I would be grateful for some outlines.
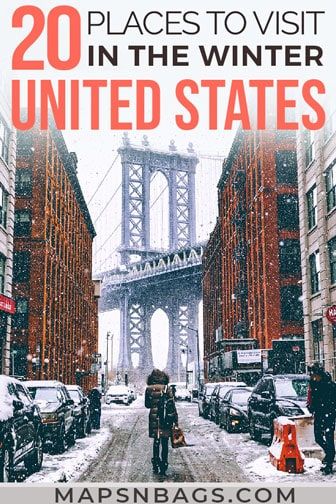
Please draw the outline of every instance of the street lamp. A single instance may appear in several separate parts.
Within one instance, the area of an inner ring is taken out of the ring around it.
[[[17,350],[13,349],[11,350],[12,362],[12,375],[15,376],[15,355],[17,354]]]
[[[109,330],[106,335],[106,352],[105,371],[105,391],[107,391],[108,385],[108,371],[109,371],[108,367],[109,355],[109,341],[111,341],[111,360],[112,358],[111,367],[112,369],[113,365],[113,337],[114,335]]]
[[[187,329],[194,332],[196,336],[197,355],[197,374],[198,388],[200,389],[201,384],[200,369],[200,358],[199,339],[199,330],[188,326]]]
[[[181,352],[183,353],[186,352],[186,390],[188,387],[188,382],[189,382],[188,378],[188,374],[189,356],[189,351],[190,351],[188,343],[185,343],[180,345],[182,348]]]

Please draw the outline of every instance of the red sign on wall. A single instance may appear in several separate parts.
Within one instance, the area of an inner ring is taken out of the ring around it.
[[[14,314],[15,312],[15,301],[12,299],[8,297],[1,294],[0,295],[0,311],[6,312],[7,313]]]
[[[336,324],[336,305],[333,305],[327,309],[326,316],[329,322]]]

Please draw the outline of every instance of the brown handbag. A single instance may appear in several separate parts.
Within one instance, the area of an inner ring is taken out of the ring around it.
[[[184,434],[181,428],[176,425],[174,425],[172,429],[171,438],[171,442],[172,448],[175,448],[187,446],[187,445]]]

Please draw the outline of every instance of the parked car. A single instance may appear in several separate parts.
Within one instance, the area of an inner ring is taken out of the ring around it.
[[[219,382],[214,389],[211,395],[209,403],[209,416],[210,420],[214,421],[219,424],[219,406],[227,392],[231,389],[237,387],[247,387],[246,383],[242,382]]]
[[[74,406],[73,415],[75,420],[76,426],[76,436],[79,438],[83,438],[91,432],[90,405],[90,401],[85,395],[81,387],[76,385],[66,385],[70,397],[74,402]]]
[[[25,382],[34,401],[40,407],[43,427],[43,440],[45,448],[51,445],[52,450],[58,453],[63,453],[67,447],[75,444],[76,436],[76,426],[75,419],[73,415],[74,406],[74,402],[71,398],[64,384],[57,381],[28,381]]]
[[[276,417],[281,416],[287,416],[289,417],[298,415],[309,414],[306,405],[307,394],[309,379],[308,375],[299,375],[286,374],[282,375],[264,375],[258,382],[253,390],[248,402],[248,415],[250,434],[252,439],[260,440],[264,435],[271,441],[273,436],[273,422]]]
[[[131,396],[130,391],[128,387],[124,385],[113,385],[108,388],[105,398],[106,396],[106,402],[107,404],[116,403],[120,403],[125,405],[129,405],[131,402]]]
[[[180,400],[191,401],[191,393],[185,382],[174,382],[176,383],[172,383],[169,385],[173,388],[175,396],[175,400]]]
[[[27,389],[24,384],[13,378],[2,375],[0,375],[0,482],[11,482],[15,481],[15,467],[22,462],[23,462],[28,473],[39,471],[42,465],[43,459],[42,422],[39,409],[33,402]]]
[[[209,413],[210,401],[211,396],[213,391],[217,384],[218,383],[206,383],[201,386],[198,396],[198,406],[199,416],[203,416],[204,418],[208,418]]]
[[[227,432],[244,431],[244,432],[248,430],[248,417],[247,410],[248,408],[247,403],[252,391],[252,387],[237,387],[239,388],[234,388],[228,391],[219,405],[219,423],[220,427],[224,427]]]

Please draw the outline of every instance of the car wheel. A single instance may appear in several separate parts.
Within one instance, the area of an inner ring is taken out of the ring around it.
[[[36,439],[35,448],[32,454],[25,458],[24,463],[25,467],[29,474],[31,474],[35,472],[37,472],[41,469],[43,461],[43,442],[42,438],[40,434],[38,434]]]
[[[85,421],[85,417],[82,417],[81,419],[77,433],[78,433],[78,438],[85,438],[87,430],[87,425]]]
[[[76,441],[76,429],[75,422],[73,422],[73,424],[68,434],[67,439],[67,443],[69,447],[74,446]]]
[[[260,434],[258,429],[256,428],[255,421],[253,418],[253,416],[251,416],[249,420],[249,428],[251,439],[256,440],[256,441],[260,440]]]
[[[91,420],[89,419],[86,426],[86,434],[89,434],[87,435],[91,434],[92,430],[92,427]]]
[[[233,432],[233,428],[231,423],[230,421],[230,417],[228,416],[227,415],[226,420],[225,428],[228,433],[232,433]]]
[[[59,431],[58,438],[55,443],[55,448],[57,453],[61,454],[62,452],[63,454],[66,449],[65,431],[65,427],[64,424],[62,424]]]
[[[272,444],[274,435],[274,418],[272,418],[270,423],[269,430],[269,437],[266,442],[267,446],[270,446]]]
[[[5,448],[3,451],[2,458],[2,462],[0,466],[0,482],[7,483],[14,482],[15,480],[15,473],[14,469],[13,456],[12,452],[9,448]]]

